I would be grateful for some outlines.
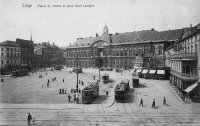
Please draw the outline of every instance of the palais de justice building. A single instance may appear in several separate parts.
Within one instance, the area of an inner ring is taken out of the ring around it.
[[[143,64],[137,64],[142,66],[143,68],[148,67],[165,67],[165,57],[164,53],[165,49],[171,45],[177,40],[181,37],[185,29],[185,28],[181,29],[162,31],[160,32],[153,29],[148,30],[128,32],[124,33],[120,33],[110,34],[107,26],[105,25],[102,35],[98,35],[97,33],[95,37],[78,38],[74,43],[69,45],[65,50],[64,55],[66,59],[66,63],[67,67],[76,67],[76,66],[88,68],[89,67],[100,67],[120,68],[127,69],[132,68],[137,65],[136,60],[135,62],[136,57],[142,57],[143,61]]]

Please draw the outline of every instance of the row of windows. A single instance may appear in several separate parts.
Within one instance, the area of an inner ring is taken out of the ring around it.
[[[8,52],[9,51],[20,51],[20,48],[5,48]],[[4,48],[2,48],[1,47],[1,51],[4,51]]]
[[[4,60],[6,61],[2,60],[1,59],[1,64],[4,65],[19,65],[20,63],[20,61],[18,60]]]
[[[20,53],[7,53],[7,55],[4,56],[8,57],[15,57],[13,58],[17,57],[20,57]],[[4,55],[4,53],[1,53],[1,57],[3,57]]]
[[[114,48],[111,53],[113,53],[110,55],[117,56],[135,56],[139,53],[155,53],[155,47],[148,46],[144,46],[144,50],[141,48],[139,48],[135,50],[127,50],[123,49],[119,50],[118,49],[114,50]],[[86,52],[78,53],[74,51],[71,52],[71,53],[68,51],[64,53],[65,57],[88,57],[93,56],[93,54],[96,56],[98,56],[98,53],[96,49],[95,51],[92,52],[94,53]],[[159,46],[158,49],[158,55],[163,55],[163,47]],[[108,55],[110,54],[108,50],[108,49],[104,50],[103,51],[103,55]]]

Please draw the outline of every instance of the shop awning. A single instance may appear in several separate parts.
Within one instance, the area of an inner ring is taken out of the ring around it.
[[[198,87],[196,86],[200,83],[198,82],[196,82],[196,83],[192,85],[185,89],[185,92],[189,93],[191,91],[196,87]]]
[[[150,70],[149,73],[151,74],[155,74],[156,70]]]
[[[143,69],[142,74],[145,74],[149,71],[147,69]]]
[[[165,74],[165,71],[163,70],[157,70],[157,74]]]
[[[137,71],[138,73],[142,71],[142,69],[138,69]]]

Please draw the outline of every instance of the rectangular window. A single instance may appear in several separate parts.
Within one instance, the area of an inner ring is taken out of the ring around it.
[[[3,65],[3,60],[1,60],[1,64]]]
[[[9,48],[7,48],[7,51],[9,51]]]

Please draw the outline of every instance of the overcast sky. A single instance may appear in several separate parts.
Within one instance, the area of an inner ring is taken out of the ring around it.
[[[109,33],[119,33],[135,31],[142,30],[147,30],[151,28],[160,31],[171,29],[178,29],[184,27],[188,27],[191,23],[193,26],[200,23],[200,0],[0,0],[0,27],[1,31],[0,38],[0,42],[7,40],[15,40],[16,38],[29,39],[32,31],[32,37],[34,42],[37,43],[46,41],[53,42],[57,45],[61,47],[67,46],[71,43],[75,42],[77,38],[82,37],[86,37],[95,36],[95,33],[102,34],[105,23],[109,29]],[[52,7],[54,5],[73,5],[74,7],[56,7]],[[94,5],[94,7],[76,7],[75,4],[80,5]],[[50,5],[51,7],[38,7],[38,5]],[[23,6],[32,4],[30,8]]]

